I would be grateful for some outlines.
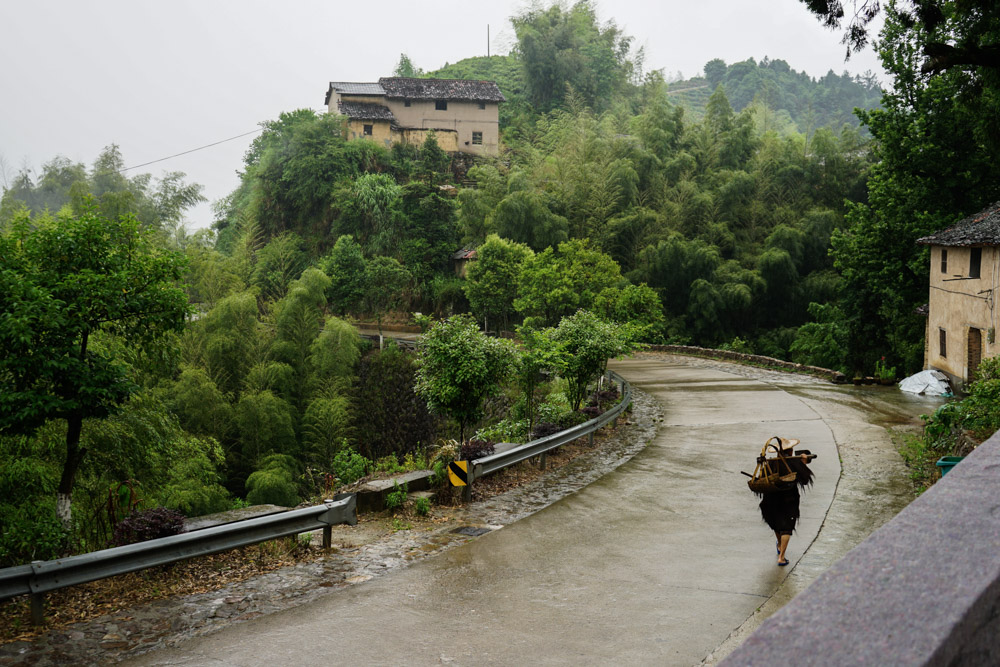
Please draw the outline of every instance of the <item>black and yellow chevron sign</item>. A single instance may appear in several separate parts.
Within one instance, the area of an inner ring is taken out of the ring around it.
[[[448,470],[449,480],[453,486],[468,486],[468,461],[454,461],[449,464]]]

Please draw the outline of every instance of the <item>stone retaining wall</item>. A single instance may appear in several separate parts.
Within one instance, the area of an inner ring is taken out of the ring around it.
[[[725,665],[761,665],[792,664],[815,665],[1000,665],[1000,434],[995,434],[920,497],[835,564],[805,590],[766,621],[721,664]]]
[[[808,374],[826,378],[835,383],[845,383],[847,380],[846,376],[838,371],[812,366],[805,365],[769,357],[742,353],[731,351],[679,345],[648,345],[646,349],[671,353],[754,364]]]

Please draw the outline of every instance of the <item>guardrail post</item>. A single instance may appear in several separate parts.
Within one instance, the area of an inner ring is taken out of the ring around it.
[[[539,467],[543,472],[546,468],[547,460],[547,452],[542,452],[539,458]]]
[[[32,625],[38,626],[44,624],[44,611],[45,593],[32,593],[30,596],[30,621]],[[32,565],[44,563],[42,560],[32,561]]]
[[[32,593],[30,596],[30,621],[32,625],[38,626],[44,624],[44,609],[45,593]]]
[[[323,539],[322,546],[324,550],[328,550],[332,548],[332,525],[328,525],[323,527]],[[331,499],[325,499],[324,502],[326,504],[332,504],[334,501]]]

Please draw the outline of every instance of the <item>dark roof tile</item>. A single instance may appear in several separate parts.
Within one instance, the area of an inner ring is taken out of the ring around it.
[[[463,100],[491,102],[504,102],[505,98],[495,82],[457,79],[434,79],[391,77],[383,77],[378,80],[388,98],[423,99],[428,100],[432,99]]]
[[[957,247],[968,246],[1000,245],[1000,202],[996,202],[980,212],[961,220],[952,226],[928,236],[923,237],[917,240],[919,244]]]
[[[382,105],[372,103],[342,102],[338,106],[340,113],[351,119],[360,120],[373,120],[395,122],[395,119],[391,111],[386,107]]]

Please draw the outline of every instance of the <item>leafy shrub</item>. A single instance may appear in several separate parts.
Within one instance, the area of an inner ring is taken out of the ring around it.
[[[345,447],[336,454],[333,461],[333,472],[341,484],[346,485],[351,484],[364,477],[372,466],[372,462],[349,447]]]
[[[562,430],[567,429],[587,421],[592,418],[581,412],[577,411],[570,411],[562,414],[559,418],[558,423]]]
[[[389,454],[389,455],[381,458],[374,463],[374,472],[378,473],[382,473],[390,475],[405,472],[405,468],[399,463],[395,454]]]
[[[564,428],[557,423],[547,422],[543,422],[539,423],[536,423],[532,436],[533,439],[538,439],[549,436],[564,430]]]
[[[385,505],[388,510],[394,510],[402,507],[406,504],[407,498],[407,485],[400,487],[398,483],[394,483],[393,491],[389,492],[386,497]]]
[[[0,567],[9,567],[27,563],[33,560],[50,560],[56,558],[64,545],[66,536],[56,516],[54,498],[50,499],[40,499],[38,503],[26,504],[19,507],[0,503]]]
[[[201,452],[194,452],[186,456],[178,459],[172,463],[168,472],[169,482],[158,495],[163,506],[180,511],[186,516],[198,516],[226,510],[231,504],[228,492],[219,483],[219,477],[208,456]]]
[[[461,446],[459,460],[472,460],[488,456],[494,453],[495,449],[494,443],[477,439],[472,439]]]
[[[417,515],[422,516],[426,516],[429,514],[431,507],[431,501],[425,497],[420,497],[415,500],[415,505],[414,509]]]
[[[119,522],[115,528],[113,540],[115,545],[120,546],[180,534],[184,527],[184,516],[179,512],[163,507],[158,507],[137,512]]]
[[[528,419],[521,419],[507,418],[491,426],[483,428],[477,431],[474,438],[480,440],[498,442],[521,442],[527,437]]]
[[[731,342],[719,344],[719,349],[722,350],[746,354],[753,354],[753,347],[749,342],[737,336]]]
[[[601,407],[597,405],[589,405],[580,409],[580,413],[586,416],[587,420],[592,419],[600,415],[603,411]]]
[[[291,456],[279,454],[274,454],[264,458],[259,469],[248,477],[246,484],[247,492],[247,500],[251,505],[270,504],[288,507],[293,507],[299,503],[296,481],[296,462]]]
[[[438,448],[430,462],[430,467],[434,474],[430,481],[431,485],[436,486],[446,485],[448,479],[447,472],[449,464],[455,460],[459,447],[456,441],[452,440]]]
[[[605,405],[617,402],[619,398],[619,393],[617,385],[612,384],[609,389],[603,390],[597,393],[596,397],[591,398],[590,404],[594,406],[596,400],[598,405]]]
[[[431,466],[425,450],[421,449],[416,451],[405,454],[402,465],[403,469],[407,471],[426,470]]]

